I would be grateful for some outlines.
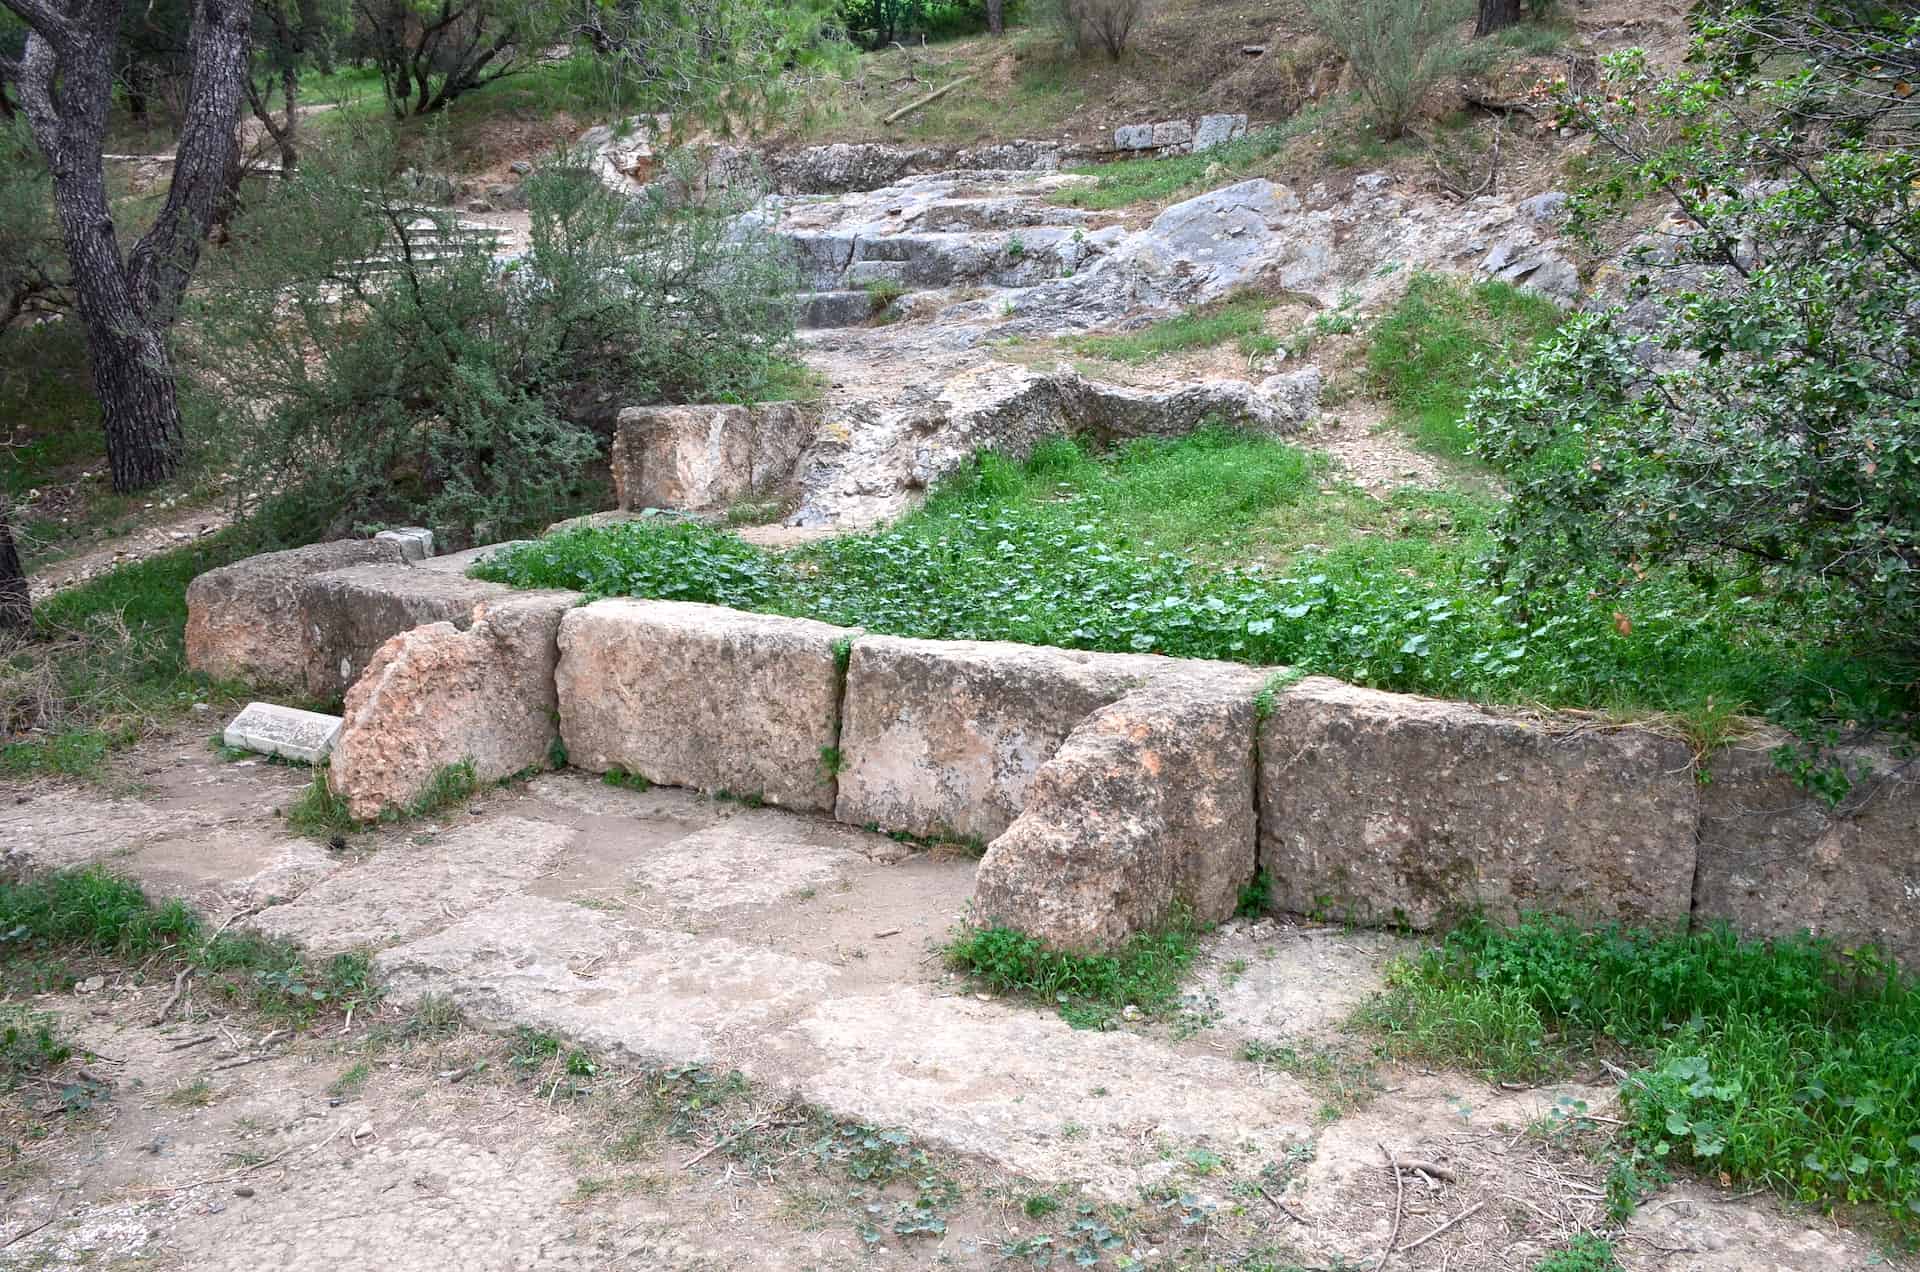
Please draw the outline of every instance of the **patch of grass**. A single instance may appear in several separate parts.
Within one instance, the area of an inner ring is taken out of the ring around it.
[[[371,1074],[371,1066],[367,1060],[359,1060],[338,1075],[326,1088],[328,1095],[338,1098],[344,1098],[358,1093],[365,1085]]]
[[[453,764],[443,766],[436,771],[421,794],[408,808],[407,816],[426,817],[437,815],[471,798],[478,788],[473,762],[470,758]]]
[[[317,836],[329,836],[358,830],[362,827],[350,814],[346,800],[334,792],[328,782],[326,766],[317,766],[312,780],[286,808],[285,817],[289,827],[301,833]]]
[[[0,1003],[0,1089],[11,1092],[24,1081],[44,1074],[65,1063],[73,1054],[72,1047],[57,1034],[57,1018],[50,1014],[31,1011],[18,1003]]]
[[[639,791],[646,791],[652,788],[653,783],[642,775],[631,773],[616,765],[605,772],[602,776],[603,785]]]
[[[201,918],[177,898],[155,904],[138,885],[92,866],[15,883],[0,883],[0,950],[9,984],[19,966],[41,967],[50,956],[77,953],[132,959],[167,955],[211,982],[211,991],[295,1021],[305,1021],[322,1008],[371,1002],[378,997],[369,957],[356,953],[340,954],[313,968],[292,944],[234,933],[210,934]]]
[[[578,589],[596,597],[629,595],[710,603],[750,609],[766,607],[780,592],[779,572],[765,553],[735,538],[694,522],[675,519],[649,518],[612,525],[572,530],[514,551],[498,553],[471,571],[474,577],[522,587],[548,586],[536,580],[560,577],[579,579]]]
[[[182,711],[196,702],[229,703],[234,695],[188,671],[184,657],[185,587],[197,574],[232,561],[256,549],[228,532],[203,538],[189,547],[128,565],[59,593],[36,607],[33,636],[25,642],[0,640],[0,735],[8,739],[0,749],[0,774],[19,777],[46,774],[98,777],[113,750],[132,743],[157,719]]]
[[[1194,956],[1199,931],[1187,914],[1175,914],[1159,931],[1139,934],[1116,954],[1085,954],[1054,949],[1032,936],[1007,928],[968,928],[947,945],[944,952],[948,963],[994,991],[1031,997],[1058,1005],[1064,1019],[1077,1028],[1112,1028],[1129,1005],[1148,1016],[1166,1015],[1177,1008],[1181,981]]]
[[[9,461],[0,467],[0,492],[18,497],[32,488],[73,475],[76,468],[105,462],[101,409],[92,387],[83,328],[77,320],[20,327],[0,336],[0,422],[0,450]]]
[[[1229,184],[1232,180],[1257,175],[1293,141],[1329,118],[1329,108],[1316,108],[1300,112],[1279,127],[1258,130],[1247,137],[1207,151],[1187,155],[1123,160],[1068,170],[1097,178],[1093,184],[1062,188],[1049,196],[1054,202],[1090,210],[1110,210],[1138,204],[1172,201],[1176,196]]]
[[[165,1103],[178,1108],[203,1108],[213,1103],[213,1085],[206,1077],[200,1077],[175,1087],[163,1097]]]
[[[1243,1045],[1241,1059],[1296,1077],[1310,1086],[1322,1100],[1322,1120],[1331,1121],[1366,1107],[1383,1088],[1371,1059],[1329,1047],[1302,1043],[1298,1045],[1254,1040]]]
[[[1846,951],[1808,936],[1770,942],[1741,940],[1724,929],[1671,937],[1615,928],[1589,932],[1564,921],[1533,917],[1508,930],[1477,921],[1455,930],[1435,951],[1394,965],[1387,993],[1362,1014],[1394,1054],[1518,1079],[1566,1072],[1575,1057],[1614,1054],[1643,1067],[1622,1085],[1628,1138],[1656,1162],[1680,1162],[1735,1181],[1770,1186],[1809,1203],[1882,1203],[1905,1230],[1920,1228],[1920,990],[1871,949]]]
[[[1532,1272],[1618,1272],[1619,1266],[1612,1243],[1594,1235],[1582,1233],[1574,1237],[1563,1247],[1552,1252],[1535,1264]]]
[[[1549,300],[1499,282],[1468,285],[1455,278],[1423,273],[1414,276],[1403,299],[1374,326],[1367,358],[1368,374],[1374,388],[1392,404],[1394,421],[1425,448],[1457,460],[1471,457],[1472,436],[1463,419],[1471,391],[1490,374],[1518,365],[1561,324],[1565,314]]]
[[[1084,337],[1074,347],[1084,355],[1135,365],[1169,354],[1264,336],[1263,324],[1266,313],[1278,303],[1278,298],[1253,294],[1240,294],[1172,318],[1157,321],[1137,331],[1118,335]]]
[[[1273,881],[1269,872],[1263,868],[1258,870],[1253,880],[1240,888],[1234,913],[1241,917],[1258,917],[1264,913],[1271,898]],[[1269,696],[1267,711],[1271,710],[1271,700]],[[1264,686],[1261,693],[1269,692]],[[1262,719],[1267,712],[1261,712]]]

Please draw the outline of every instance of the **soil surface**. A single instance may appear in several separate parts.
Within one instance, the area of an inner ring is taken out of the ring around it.
[[[96,1054],[84,1063],[112,1092],[81,1114],[48,1115],[8,1101],[9,1138],[19,1145],[0,1207],[0,1266],[521,1268],[672,1267],[1018,1266],[1108,1233],[1101,1264],[1369,1266],[1395,1234],[1394,1266],[1415,1269],[1525,1268],[1574,1232],[1611,1232],[1629,1269],[1863,1269],[1881,1257],[1867,1238],[1774,1200],[1690,1184],[1671,1188],[1618,1231],[1604,1213],[1611,1093],[1599,1084],[1504,1090],[1466,1076],[1373,1065],[1346,1022],[1406,943],[1385,934],[1239,920],[1210,935],[1180,1011],[1104,1033],[1073,1030],[1047,1005],[985,995],[944,967],[938,948],[967,908],[974,862],[814,818],[663,789],[633,791],[567,771],[491,790],[442,816],[352,836],[343,849],[290,832],[282,813],[310,776],[292,766],[222,759],[185,727],[119,757],[123,797],[56,784],[9,787],[0,826],[16,871],[101,862],[236,926],[297,939],[314,954],[371,950],[388,991],[379,1003],[296,1034],[192,989],[163,1025],[154,1023],[171,978],[133,966],[37,1002]],[[903,1236],[895,1227],[925,1197],[943,1230]],[[1430,1165],[1397,1194],[1383,1154]],[[857,1146],[873,1140],[903,1164],[876,1172]],[[565,1039],[564,1048],[527,1057],[527,1036]]]

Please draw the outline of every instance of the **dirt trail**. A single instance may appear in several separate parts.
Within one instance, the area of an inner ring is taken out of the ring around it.
[[[345,853],[289,833],[281,815],[307,774],[264,762],[225,763],[186,730],[130,751],[123,776],[145,784],[137,799],[51,786],[14,789],[0,809],[0,837],[16,870],[103,862],[221,918],[302,940],[315,952],[371,947],[392,993],[353,1029],[396,1026],[443,995],[497,1035],[525,1026],[571,1040],[613,1066],[592,1099],[540,1100],[483,1034],[366,1052],[364,1035],[303,1037],[276,1058],[238,1067],[265,1028],[196,999],[186,1020],[152,1025],[160,980],[121,976],[94,995],[44,999],[105,1056],[116,1096],[28,1153],[0,1207],[7,1236],[59,1216],[0,1255],[0,1266],[67,1266],[83,1256],[166,1267],[840,1267],[870,1259],[851,1182],[815,1168],[802,1132],[776,1165],[721,1150],[687,1165],[717,1128],[608,1164],[612,1088],[684,1066],[742,1073],[762,1111],[812,1106],[847,1124],[902,1128],[958,1186],[942,1205],[944,1237],[880,1238],[908,1266],[1005,1266],[1004,1250],[1046,1235],[1064,1252],[1085,1203],[1144,1266],[1236,1266],[1256,1256],[1321,1265],[1377,1256],[1394,1218],[1379,1143],[1454,1172],[1403,1200],[1402,1244],[1470,1210],[1459,1223],[1393,1259],[1405,1269],[1524,1268],[1571,1232],[1603,1223],[1603,1124],[1565,1119],[1571,1111],[1605,1114],[1606,1092],[1586,1086],[1505,1092],[1466,1077],[1393,1070],[1348,1080],[1335,1060],[1358,1053],[1339,1023],[1372,991],[1399,942],[1383,935],[1234,922],[1207,939],[1201,968],[1177,1019],[1078,1033],[1044,1007],[980,995],[944,969],[935,952],[969,897],[973,865],[827,821],[667,790],[627,791],[569,772],[490,792],[441,818],[360,835]],[[1865,1268],[1871,1244],[1761,1198],[1730,1199],[1689,1187],[1642,1211],[1620,1248],[1631,1269]],[[484,1052],[501,1071],[490,1085],[446,1080]],[[1062,1213],[1028,1217],[1018,1201],[1036,1190],[1072,1201]],[[358,1056],[372,1056],[363,1090],[326,1092]],[[205,1079],[207,1100],[170,1094]],[[171,1048],[205,1032],[222,1044]]]

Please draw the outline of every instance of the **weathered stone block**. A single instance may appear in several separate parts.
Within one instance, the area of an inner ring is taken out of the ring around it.
[[[873,296],[865,290],[834,290],[801,294],[797,298],[796,325],[804,329],[815,330],[856,326],[873,317]]]
[[[299,586],[315,574],[360,564],[401,562],[403,553],[397,544],[372,540],[345,540],[259,555],[204,573],[193,580],[187,589],[188,621],[184,632],[188,663],[193,670],[215,677],[267,685],[300,686],[305,680],[304,638],[298,596]]]
[[[1695,926],[1723,920],[1747,936],[1784,936],[1806,930],[1846,944],[1873,942],[1910,965],[1920,958],[1920,772],[1886,754],[1860,750],[1847,756],[1848,766],[1867,769],[1837,809],[1808,794],[1776,767],[1770,754],[1786,737],[1764,736],[1720,750],[1707,760],[1708,783],[1700,789],[1699,857],[1693,892]]]
[[[378,532],[373,538],[379,542],[396,544],[400,549],[404,560],[411,564],[419,562],[434,555],[434,537],[431,530],[423,527],[401,527]]]
[[[1248,117],[1243,114],[1210,114],[1200,117],[1192,137],[1192,150],[1198,152],[1212,149],[1245,136],[1248,130]]]
[[[335,746],[328,779],[356,819],[369,820],[416,804],[441,768],[470,761],[476,780],[487,784],[550,762],[558,736],[555,678],[560,620],[582,598],[572,592],[531,592],[480,605],[478,619],[464,632],[446,621],[430,624],[390,637],[346,696],[345,721]]]
[[[635,407],[620,411],[612,448],[612,469],[620,508],[709,509],[746,497],[765,497],[779,492],[791,478],[799,453],[811,435],[810,419],[798,403],[780,402],[750,406],[724,405]]]
[[[1208,668],[1167,675],[1091,714],[1034,775],[1020,816],[990,846],[977,872],[974,921],[1011,926],[1062,948],[1110,950],[1165,921],[1175,903],[1186,903],[1201,922],[1217,922],[1233,916],[1241,889],[1254,877],[1257,840],[1255,753],[1256,696],[1268,673],[1246,668]]]
[[[309,764],[317,764],[326,759],[342,727],[341,717],[259,702],[249,703],[225,729],[222,740],[228,748],[253,751]]]
[[[1194,132],[1190,122],[1183,120],[1156,122],[1152,127],[1152,144],[1157,147],[1185,146],[1193,140]]]
[[[1125,150],[1149,149],[1153,147],[1154,125],[1150,124],[1122,125],[1114,130],[1114,145],[1116,149]]]
[[[1147,656],[1104,654],[995,642],[948,642],[868,636],[854,647],[848,674],[841,746],[844,761],[835,813],[840,821],[914,833],[990,840],[1005,831],[1021,811],[1035,774],[1081,721],[1171,665],[1171,660]]]
[[[1395,920],[1421,929],[1476,908],[1501,921],[1531,910],[1673,928],[1686,923],[1694,868],[1696,802],[1688,750],[1682,743],[1636,729],[1572,729],[1513,713],[1368,690],[1314,677],[1278,695],[1261,733],[1261,865],[1272,877],[1275,909],[1360,920]]]
[[[486,562],[502,553],[525,545],[532,540],[512,540],[499,543],[483,545],[440,556],[433,556],[416,563],[414,568],[425,571],[464,576],[475,566]],[[548,534],[554,529],[549,526]]]
[[[827,756],[836,742],[842,677],[836,646],[858,633],[817,622],[746,613],[709,605],[658,601],[608,600],[568,611],[560,627],[557,684],[561,734],[571,764],[597,773],[618,767],[656,783],[757,796],[785,808],[831,810],[835,786]]]
[[[471,625],[474,607],[482,601],[513,595],[508,587],[433,570],[391,565],[369,565],[333,571],[306,579],[299,588],[300,617],[304,628],[304,681],[309,695],[327,701],[342,695],[366,668],[376,651],[392,636],[431,622],[448,622],[462,631]]]

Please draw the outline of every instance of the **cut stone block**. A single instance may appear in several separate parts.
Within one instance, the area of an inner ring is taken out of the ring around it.
[[[228,724],[223,735],[223,742],[228,748],[248,750],[309,764],[318,764],[327,758],[342,727],[341,717],[261,702],[252,702]]]
[[[378,532],[374,537],[376,541],[397,544],[400,548],[404,559],[409,563],[417,563],[434,556],[434,538],[431,529],[419,527],[401,527]]]
[[[324,701],[337,698],[358,679],[382,644],[394,635],[431,622],[449,622],[462,631],[472,624],[474,607],[482,601],[510,597],[513,589],[444,572],[413,567],[373,565],[322,573],[305,581],[299,588],[300,612],[305,631],[305,685],[310,696]]]
[[[479,782],[488,784],[549,763],[557,740],[555,675],[558,630],[562,616],[582,598],[572,592],[533,592],[482,604],[474,625],[464,632],[442,621],[393,636],[377,652],[367,670],[346,694],[345,721],[335,747],[328,780],[357,820],[368,820],[415,805],[442,768],[469,761]]]
[[[1156,147],[1184,146],[1193,140],[1194,134],[1192,124],[1184,120],[1156,122],[1152,127],[1152,144]]]
[[[1689,751],[1683,743],[1636,729],[1575,729],[1514,713],[1374,691],[1313,677],[1278,695],[1261,732],[1261,865],[1271,876],[1275,909],[1359,921],[1390,921],[1424,929],[1477,909],[1502,922],[1532,910],[1672,929],[1687,923],[1695,859],[1696,802]]]
[[[802,294],[798,298],[799,308],[795,321],[800,328],[814,330],[856,326],[870,319],[874,314],[873,297],[866,290],[832,290]]]
[[[185,640],[189,668],[215,678],[286,687],[302,686],[305,677],[304,630],[299,608],[299,586],[315,574],[361,564],[401,562],[400,546],[376,540],[345,540],[259,555],[201,574],[190,583],[186,595],[188,610]]]
[[[1125,150],[1149,149],[1153,147],[1154,124],[1123,125],[1114,130],[1114,144],[1116,149]]]
[[[748,497],[767,497],[780,493],[791,480],[797,459],[812,432],[808,415],[797,403],[780,402],[752,405],[657,406],[629,408],[619,413],[611,454],[617,500],[621,508],[711,509]]]
[[[1164,923],[1175,905],[1184,903],[1201,922],[1215,923],[1233,916],[1241,889],[1254,878],[1257,841],[1255,751],[1256,697],[1269,672],[1232,668],[1165,676],[1092,713],[1034,775],[1020,816],[990,845],[977,873],[973,921],[1013,927],[1063,949],[1111,950]]]
[[[793,810],[832,809],[835,785],[828,758],[837,738],[842,678],[836,648],[859,633],[817,622],[746,613],[709,605],[660,601],[608,600],[568,611],[560,627],[557,684],[561,734],[571,764],[597,773],[619,768],[659,784],[753,796]]]
[[[1245,114],[1209,114],[1201,117],[1194,131],[1192,142],[1193,151],[1198,152],[1212,149],[1245,136],[1248,132],[1249,120]]]
[[[1745,935],[1775,937],[1806,931],[1847,944],[1874,943],[1909,966],[1920,960],[1920,772],[1884,751],[1854,750],[1843,757],[1849,770],[1866,770],[1837,809],[1802,789],[1774,764],[1772,750],[1790,739],[1780,735],[1751,739],[1716,752],[1707,762],[1708,783],[1700,789],[1699,855],[1693,895],[1695,927],[1723,920]]]
[[[1021,811],[1035,774],[1081,721],[1173,664],[1171,660],[1142,655],[1106,654],[996,642],[947,642],[868,636],[854,646],[849,667],[841,748],[843,759],[835,816],[841,821],[928,836],[952,836],[985,842],[1004,832]]]

